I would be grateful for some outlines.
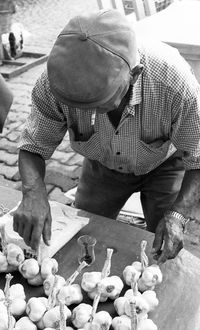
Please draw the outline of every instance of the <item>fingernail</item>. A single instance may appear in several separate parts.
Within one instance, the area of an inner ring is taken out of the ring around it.
[[[51,240],[47,240],[47,245],[50,246],[51,244]]]

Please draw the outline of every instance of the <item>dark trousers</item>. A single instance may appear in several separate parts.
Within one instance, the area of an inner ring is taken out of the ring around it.
[[[133,174],[123,174],[105,167],[96,161],[85,159],[83,163],[83,168],[76,195],[75,204],[76,207],[96,214],[115,219],[126,202],[133,193],[140,191],[141,201],[144,215],[147,225],[147,230],[154,232],[159,221],[162,217],[165,211],[169,209],[175,200],[180,189],[185,171],[183,165],[181,157],[179,157],[177,151],[175,154],[154,170],[145,175],[137,176]]]

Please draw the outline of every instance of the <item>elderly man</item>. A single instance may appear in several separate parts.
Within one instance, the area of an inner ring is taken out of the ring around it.
[[[51,229],[51,215],[44,181],[45,173],[45,160],[50,158],[68,130],[72,149],[85,157],[74,206],[94,213],[115,219],[122,207],[133,192],[140,191],[142,205],[148,230],[155,232],[154,251],[159,257],[159,263],[175,257],[183,245],[183,233],[185,224],[192,215],[192,210],[199,205],[200,188],[200,88],[188,65],[175,49],[163,44],[137,44],[135,34],[125,17],[115,10],[105,10],[85,16],[72,18],[58,37],[48,59],[47,69],[37,81],[32,93],[32,110],[23,133],[20,145],[19,164],[23,187],[23,199],[14,216],[14,228],[32,248],[36,248],[42,235],[45,243],[50,245]]]
[[[11,106],[13,100],[13,96],[11,91],[3,78],[0,73],[0,133],[2,132],[5,121]]]

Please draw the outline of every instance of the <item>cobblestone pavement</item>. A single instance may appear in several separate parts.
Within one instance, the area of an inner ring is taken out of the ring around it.
[[[24,27],[30,34],[29,38],[25,38],[24,45],[24,51],[36,52],[48,54],[58,34],[62,29],[70,18],[81,13],[95,11],[97,8],[96,0],[53,0],[16,0],[16,12],[12,18],[13,23],[18,22],[22,23]],[[8,83],[12,90],[14,95],[14,101],[7,119],[3,132],[0,136],[0,184],[17,189],[21,190],[21,182],[18,170],[18,151],[17,147],[25,120],[30,112],[31,106],[31,91],[37,78],[41,74],[47,64],[45,63],[35,67],[20,75],[14,78],[9,79]],[[76,186],[81,170],[82,160],[81,156],[73,152],[69,144],[68,134],[47,163],[46,180],[49,197],[51,199],[66,203],[69,202],[63,193]]]

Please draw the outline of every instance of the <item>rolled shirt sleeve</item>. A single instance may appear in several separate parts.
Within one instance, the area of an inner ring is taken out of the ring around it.
[[[60,105],[56,100],[50,90],[48,79],[46,70],[37,81],[33,89],[32,94],[32,105],[31,112],[26,121],[25,126],[22,133],[19,145],[19,149],[24,150],[41,155],[45,160],[49,159],[57,147],[61,142],[67,131],[67,121],[65,116]]]

